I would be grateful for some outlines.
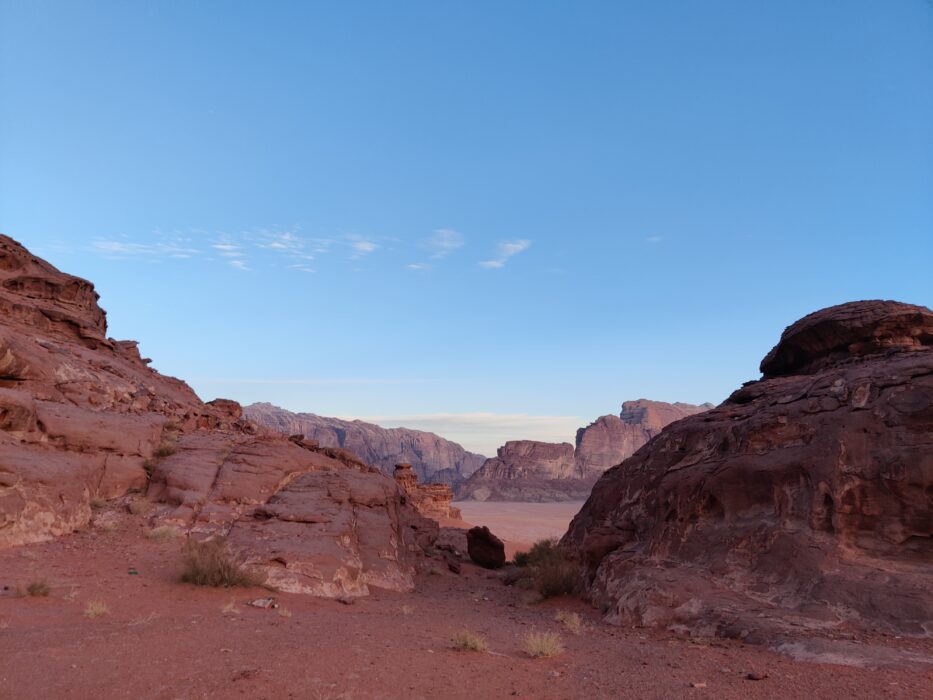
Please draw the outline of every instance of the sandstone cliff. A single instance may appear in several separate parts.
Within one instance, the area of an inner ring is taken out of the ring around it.
[[[763,379],[747,383],[716,409],[677,422],[620,465],[604,473],[562,541],[583,562],[585,594],[612,622],[665,626],[702,635],[717,634],[767,639],[783,629],[826,629],[841,625],[915,635],[933,635],[933,376],[933,314],[927,307],[868,300],[817,311],[789,327],[761,365]]]
[[[568,443],[548,443],[533,441],[511,441],[499,449],[497,457],[490,459],[464,483],[455,486],[456,495],[462,499],[505,501],[557,501],[584,500],[599,476],[607,469],[623,461],[673,421],[710,409],[712,404],[695,405],[680,403],[672,404],[642,399],[623,403],[620,415],[605,415],[576,432],[576,448]]]
[[[59,272],[8,237],[0,236],[0,548],[61,536],[89,525],[92,501],[145,492],[154,504],[153,523],[174,523],[195,537],[224,534],[249,563],[266,571],[270,584],[283,590],[334,596],[365,594],[371,585],[401,590],[409,589],[423,550],[437,535],[437,524],[418,515],[394,481],[345,452],[302,441],[293,441],[243,419],[239,405],[231,401],[202,402],[185,383],[150,370],[134,342],[106,338],[106,318],[91,282]]]
[[[307,413],[294,413],[267,403],[255,403],[244,408],[245,416],[251,420],[287,434],[300,434],[317,441],[323,446],[347,449],[357,455],[365,462],[379,468],[387,474],[392,474],[397,463],[410,463],[421,481],[454,484],[465,479],[483,464],[485,457],[465,450],[459,445],[432,433],[404,428],[385,428],[358,420],[350,421]]]

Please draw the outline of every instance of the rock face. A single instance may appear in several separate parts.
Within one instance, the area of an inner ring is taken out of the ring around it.
[[[460,519],[461,515],[459,510],[451,505],[453,494],[449,486],[445,484],[434,484],[420,485],[411,464],[401,463],[396,465],[394,473],[394,478],[407,496],[417,512],[424,516],[435,520]]]
[[[684,417],[708,410],[712,404],[697,406],[681,403],[672,404],[641,399],[623,403],[620,416],[608,415],[599,418],[588,426],[577,431],[575,447],[567,443],[548,443],[532,441],[511,441],[499,449],[496,458],[489,459],[465,483],[455,486],[457,497],[464,499],[506,501],[553,501],[584,500],[600,475],[607,469],[623,461],[669,424]]]
[[[471,528],[467,532],[467,543],[469,556],[474,563],[488,569],[494,569],[501,568],[505,563],[506,559],[504,543],[485,526]]]
[[[204,404],[185,383],[150,370],[134,342],[107,339],[105,314],[91,283],[62,273],[9,238],[0,235],[0,547],[15,546],[59,536],[89,525],[92,499],[110,499],[132,492],[145,492],[154,503],[153,524],[170,523],[183,527],[191,536],[225,535],[250,564],[267,571],[269,583],[283,590],[326,595],[363,595],[370,586],[409,590],[423,551],[437,536],[437,524],[417,514],[395,482],[346,452],[299,439],[292,440],[243,419],[240,405],[223,399]]]
[[[294,413],[267,403],[257,403],[244,407],[245,414],[248,419],[287,434],[299,433],[319,442],[321,446],[347,449],[357,455],[365,462],[379,468],[386,474],[392,474],[397,463],[409,463],[423,482],[454,484],[464,480],[484,463],[486,457],[465,451],[460,445],[428,432],[401,428],[388,429],[358,420],[350,421],[307,413]]]
[[[849,625],[916,635],[933,635],[933,393],[933,313],[925,307],[866,300],[817,311],[789,327],[761,365],[764,379],[746,384],[715,409],[677,422],[623,463],[603,475],[562,541],[584,564],[587,596],[614,622],[670,626],[693,633],[767,637],[781,631]]]

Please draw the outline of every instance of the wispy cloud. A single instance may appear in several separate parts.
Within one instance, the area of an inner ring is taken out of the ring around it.
[[[463,246],[465,241],[463,234],[451,229],[437,229],[425,240],[425,244],[432,252],[431,257],[438,259],[444,257]]]
[[[664,239],[664,237],[660,235],[652,235],[645,238],[645,242],[654,244],[662,242]]]
[[[528,249],[531,245],[531,241],[526,239],[517,239],[519,240],[505,241],[501,242],[497,245],[495,257],[489,260],[482,261],[478,264],[483,268],[492,269],[502,268],[510,258]]]
[[[424,271],[432,269],[432,265],[425,263],[411,263],[405,266],[407,269],[419,271]]]
[[[189,238],[177,236],[163,236],[157,233],[157,240],[143,243],[125,239],[98,239],[91,242],[91,250],[107,257],[114,258],[143,257],[151,259],[173,258],[178,259],[187,259],[198,255],[202,252],[193,245]]]
[[[243,271],[250,271],[250,269],[245,261],[240,259],[232,259],[228,261],[229,265],[235,269]]]
[[[358,234],[349,234],[344,237],[348,242],[352,252],[351,259],[359,259],[372,253],[378,249],[379,245],[369,238]]]

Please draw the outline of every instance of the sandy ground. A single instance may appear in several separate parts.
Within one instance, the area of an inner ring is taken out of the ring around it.
[[[530,543],[549,538],[560,538],[567,530],[571,520],[583,505],[582,501],[555,503],[534,503],[462,501],[453,504],[462,511],[462,519],[467,522],[487,525],[491,531],[501,538],[516,543]]]
[[[719,640],[686,641],[661,632],[606,626],[582,602],[565,598],[533,604],[528,592],[503,585],[495,574],[466,564],[460,576],[444,571],[421,577],[417,591],[407,594],[380,592],[350,605],[298,595],[277,595],[280,609],[256,609],[244,603],[270,594],[262,589],[204,589],[178,583],[181,541],[146,539],[141,519],[124,514],[113,531],[88,530],[53,542],[0,552],[0,585],[8,587],[0,597],[0,699],[41,698],[310,698],[315,699],[428,698],[716,698],[933,698],[933,668],[922,665],[874,670],[796,661],[765,649]],[[553,659],[532,659],[523,650],[523,638],[532,630],[560,632],[567,651]],[[454,634],[465,629],[485,636],[491,653],[455,651],[450,642]],[[553,619],[557,610],[575,611],[585,619],[586,629],[576,636]],[[49,597],[17,597],[15,588],[43,578],[53,587]],[[933,641],[882,640],[933,656]],[[92,618],[84,613],[91,602],[103,602],[108,613]],[[763,679],[747,681],[748,672]]]

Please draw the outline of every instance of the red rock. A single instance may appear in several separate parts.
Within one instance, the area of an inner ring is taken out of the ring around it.
[[[484,456],[468,452],[459,445],[431,433],[403,428],[388,429],[358,420],[350,421],[307,413],[294,413],[267,403],[255,403],[243,409],[248,419],[287,434],[301,434],[325,447],[346,449],[359,457],[363,462],[377,467],[391,476],[397,463],[410,463],[421,481],[452,484],[462,481],[482,465],[485,460]]]
[[[502,568],[506,560],[504,543],[485,526],[478,526],[467,530],[467,546],[469,555],[472,561],[483,568],[492,569]]]
[[[568,443],[549,443],[530,441],[512,441],[499,449],[497,457],[489,460],[464,483],[455,487],[457,496],[464,499],[506,501],[560,501],[585,499],[599,476],[608,468],[620,463],[674,421],[710,409],[710,403],[699,406],[680,403],[671,404],[642,399],[623,403],[620,417],[609,415],[600,417],[588,426],[577,431],[575,448]]]
[[[283,590],[341,597],[365,595],[371,586],[410,590],[424,551],[438,536],[438,525],[418,514],[397,484],[344,449],[320,447],[312,440],[293,440],[243,419],[240,404],[220,398],[205,405],[185,383],[151,370],[134,342],[106,339],[106,317],[90,282],[61,273],[9,238],[0,235],[0,547],[14,546],[67,534],[91,521],[90,499],[118,497],[143,488],[154,505],[153,522],[178,525],[194,535],[222,534],[249,564],[266,572],[270,584]],[[444,498],[429,491],[423,496],[439,507]]]
[[[752,640],[794,629],[840,625],[924,635],[933,634],[933,574],[930,569],[933,525],[933,314],[929,309],[890,302],[857,302],[819,311],[792,325],[761,365],[766,378],[743,386],[719,407],[672,424],[636,454],[603,475],[562,541],[584,564],[587,596],[613,622],[657,625],[700,634],[744,635]]]
[[[418,479],[410,464],[400,463],[395,466],[394,479],[399,484],[418,513],[423,516],[437,520],[452,519],[460,519],[461,515],[459,510],[451,505],[453,494],[448,484],[419,484]]]

